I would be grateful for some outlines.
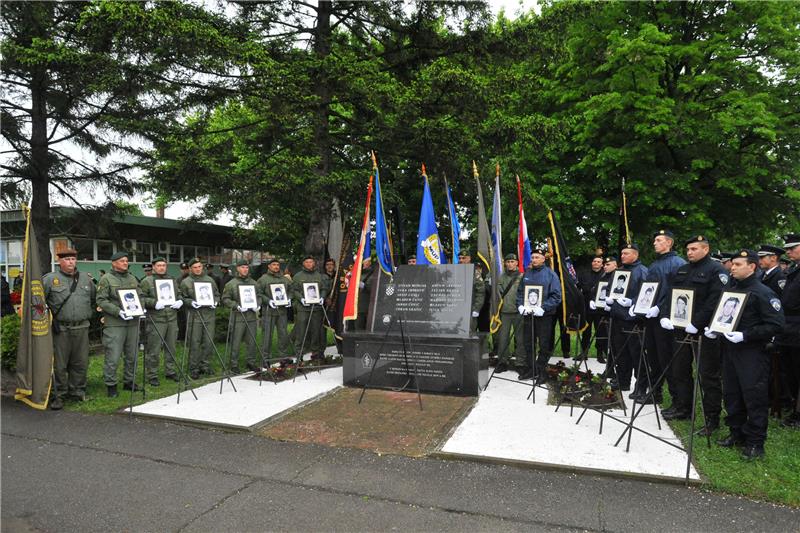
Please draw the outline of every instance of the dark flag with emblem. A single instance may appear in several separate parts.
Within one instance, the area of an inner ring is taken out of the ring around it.
[[[587,327],[585,312],[584,297],[577,285],[577,277],[568,252],[559,226],[551,208],[547,215],[551,231],[553,262],[554,269],[560,280],[562,295],[562,300],[560,305],[561,319],[569,332],[581,332]]]
[[[494,255],[494,249],[487,219],[481,185],[476,165],[473,161],[473,175],[476,182],[478,197],[478,229],[477,256],[483,265],[484,271],[489,274],[491,284],[490,317],[496,316],[499,303],[498,292],[498,285],[499,277],[502,272],[498,272]],[[490,331],[492,327],[490,323]]]
[[[24,247],[24,274],[21,295],[21,324],[16,367],[16,380],[17,384],[15,398],[34,408],[42,410],[46,409],[50,392],[54,354],[50,314],[46,306],[44,290],[41,280],[42,275],[36,236],[33,228],[30,211],[23,208],[27,215],[26,233]]]

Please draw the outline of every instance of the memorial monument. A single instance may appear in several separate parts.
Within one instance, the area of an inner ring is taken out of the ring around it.
[[[486,333],[470,332],[471,304],[474,272],[472,263],[447,265],[401,265],[393,277],[384,274],[374,277],[366,329],[362,331],[347,331],[344,336],[343,361],[344,384],[349,386],[383,388],[406,388],[415,391],[417,384],[420,391],[468,396],[477,396],[488,379],[488,354],[484,351]]]

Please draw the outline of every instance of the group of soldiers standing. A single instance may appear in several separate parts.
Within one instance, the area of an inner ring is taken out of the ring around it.
[[[140,281],[130,272],[127,252],[117,252],[111,258],[111,271],[103,275],[96,285],[89,274],[77,270],[77,250],[68,249],[57,252],[59,268],[43,277],[46,301],[52,315],[55,358],[51,409],[62,409],[65,400],[85,401],[89,345],[89,326],[96,308],[102,315],[102,343],[104,350],[103,380],[109,397],[118,396],[118,364],[123,360],[122,389],[134,391],[141,389],[135,381],[134,366],[140,341],[140,322],[144,321],[145,379],[152,387],[160,386],[159,373],[162,357],[165,378],[175,381],[181,380],[176,348],[179,332],[179,317],[184,317],[189,377],[196,380],[202,375],[212,373],[211,359],[216,350],[214,343],[216,308],[221,305],[229,309],[228,340],[230,359],[221,363],[234,373],[239,373],[240,348],[244,344],[247,370],[260,371],[264,360],[256,342],[258,327],[262,329],[267,361],[310,352],[312,359],[322,357],[326,333],[323,323],[334,289],[335,261],[328,259],[322,272],[317,270],[315,257],[309,255],[303,258],[302,269],[291,277],[282,273],[279,259],[267,260],[265,273],[256,280],[250,276],[250,263],[243,259],[236,263],[235,272],[219,291],[218,282],[207,273],[207,268],[198,257],[188,262],[181,277],[175,280],[167,272],[167,261],[160,257],[153,260],[145,277]],[[125,291],[136,291],[145,312],[142,321],[121,298]],[[255,306],[244,306],[240,299],[240,286],[254,286],[257,302]],[[164,281],[172,286],[170,303],[159,293],[165,290]],[[196,292],[197,287],[211,291],[205,304]],[[314,301],[306,301],[309,284],[320,297]],[[277,337],[276,354],[272,356],[272,331]],[[293,313],[295,328],[289,332],[290,309]]]
[[[764,244],[758,251],[746,249],[713,257],[708,239],[701,234],[684,241],[686,260],[674,251],[675,237],[670,230],[661,230],[652,237],[656,260],[647,268],[639,259],[639,247],[632,242],[622,249],[619,258],[614,255],[593,257],[590,272],[581,274],[578,284],[587,302],[588,327],[582,332],[580,357],[585,357],[594,338],[599,362],[607,364],[605,373],[615,390],[629,391],[633,375],[637,383],[629,397],[641,403],[663,403],[662,390],[665,381],[673,402],[662,413],[665,419],[690,419],[693,408],[693,360],[698,373],[705,424],[700,433],[710,435],[719,428],[723,403],[730,435],[718,441],[722,447],[742,446],[745,459],[764,456],[770,395],[790,409],[791,414],[781,422],[785,427],[800,428],[800,234],[785,235],[783,248]],[[535,378],[542,383],[545,379],[545,367],[552,354],[556,317],[562,297],[558,276],[545,264],[546,250],[533,249],[530,268],[521,275],[515,254],[505,256],[505,271],[499,280],[501,325],[493,342],[498,358],[495,373],[509,371],[513,354],[520,380]],[[724,290],[747,294],[736,331],[720,334],[708,329]],[[672,289],[692,289],[691,322],[678,330],[671,320]],[[633,313],[643,282],[659,282],[657,294],[644,315]],[[615,297],[611,283],[618,271],[630,273],[624,297]],[[525,286],[543,287],[541,299],[533,308],[524,305]],[[608,295],[597,295],[602,281],[608,289]],[[770,382],[779,382],[781,386],[770,391]],[[782,266],[779,256],[788,255]],[[533,360],[534,343],[539,351]]]

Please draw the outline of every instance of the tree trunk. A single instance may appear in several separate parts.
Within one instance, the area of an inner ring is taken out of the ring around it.
[[[47,134],[47,92],[50,79],[46,64],[38,64],[33,67],[31,79],[31,101],[32,105],[31,120],[31,157],[29,169],[32,189],[32,196],[30,208],[36,236],[38,242],[42,273],[51,271],[50,236],[50,204],[49,199],[50,163]],[[43,17],[33,23],[41,33],[40,37],[45,39],[46,18],[53,16],[53,8],[40,5],[34,11],[34,18]]]
[[[330,0],[319,0],[317,10],[317,19],[315,31],[314,50],[317,62],[317,69],[315,77],[315,93],[317,97],[317,105],[315,115],[314,139],[319,161],[315,172],[320,179],[326,178],[331,170],[332,153],[330,144],[329,123],[329,110],[331,100],[327,67],[325,63],[331,51],[331,22],[332,4]],[[330,205],[327,197],[322,197],[311,216],[309,228],[304,245],[305,251],[317,257],[320,265],[325,253],[325,244],[328,230]]]

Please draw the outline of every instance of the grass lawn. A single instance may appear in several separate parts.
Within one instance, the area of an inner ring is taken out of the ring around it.
[[[704,488],[793,506],[800,506],[800,431],[781,427],[776,419],[771,419],[766,447],[766,458],[749,463],[741,459],[739,450],[722,448],[716,445],[715,441],[727,435],[725,425],[713,435],[711,449],[707,447],[705,438],[696,437],[694,441],[694,464],[706,481]],[[65,409],[90,413],[113,413],[129,405],[131,392],[120,390],[120,397],[107,399],[102,377],[103,354],[96,354],[90,358],[87,394],[92,398],[84,403],[67,403]],[[178,383],[163,379],[163,368],[160,373],[161,384],[158,388],[146,386],[146,397],[143,401],[141,392],[134,394],[134,405],[177,393]],[[679,437],[687,444],[690,423],[686,421],[673,421],[669,423]],[[212,353],[212,365],[215,371],[215,376],[206,376],[193,382],[197,386],[219,379],[220,364]],[[333,344],[333,336],[328,331],[328,345]],[[224,354],[224,345],[217,344],[220,354]],[[589,353],[594,357],[596,352],[593,345]],[[697,428],[701,427],[702,419],[698,419]],[[177,352],[183,353],[181,342]],[[138,365],[141,373],[141,356]],[[556,347],[556,353],[560,355],[560,349]]]

